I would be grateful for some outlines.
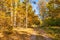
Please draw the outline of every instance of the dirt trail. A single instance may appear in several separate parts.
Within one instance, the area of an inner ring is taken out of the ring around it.
[[[44,37],[45,39],[46,40],[52,40],[50,37],[52,36],[48,36],[46,32],[45,31],[41,29],[37,30],[30,28],[15,28],[12,30],[14,30],[20,33],[27,33],[28,35],[39,35]],[[32,39],[37,38],[33,36],[30,38]]]

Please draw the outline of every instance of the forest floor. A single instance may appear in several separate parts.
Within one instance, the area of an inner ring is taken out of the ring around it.
[[[15,27],[13,28],[13,33],[11,35],[9,35],[10,34],[5,32],[6,34],[2,33],[2,32],[0,32],[0,40],[5,40],[6,39],[6,40],[13,39],[15,40],[15,36],[17,40],[19,39],[20,40],[20,39],[22,40],[21,38],[22,37],[23,38],[23,40],[25,40],[24,38],[25,38],[26,35],[28,35],[28,36],[30,35],[31,36],[31,38],[29,37],[30,39],[29,40],[35,40],[36,36],[38,37],[38,36],[42,36],[37,39],[40,40],[40,39],[42,40],[43,39],[43,40],[51,40],[52,37],[54,37],[46,32],[46,31],[44,31],[43,29],[37,29],[37,28],[22,28],[22,27]],[[31,35],[34,35],[34,36],[31,36]],[[23,34],[22,36],[20,35]],[[41,37],[43,37],[42,39]],[[26,40],[28,40],[27,38]],[[22,36],[24,36],[22,37]],[[31,38],[33,38],[31,39]],[[21,36],[21,37],[20,37]],[[23,37],[24,37],[24,38]],[[34,38],[35,37],[35,38]],[[18,38],[18,39],[17,38]],[[40,39],[39,39],[40,38]]]
[[[14,30],[21,33],[24,32],[22,33],[27,33],[29,36],[29,34],[32,35],[38,35],[42,36],[46,38],[50,38],[48,37],[53,38],[53,36],[49,34],[44,30],[43,29],[39,29],[35,28],[36,29],[30,28],[18,28],[20,27],[12,29]]]

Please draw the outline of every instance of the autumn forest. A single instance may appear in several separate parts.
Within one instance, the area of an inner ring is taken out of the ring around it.
[[[0,0],[0,40],[60,40],[60,13],[59,15],[60,11],[60,0],[37,0],[39,1],[35,0]],[[36,7],[35,9],[36,5],[38,5],[37,9]]]

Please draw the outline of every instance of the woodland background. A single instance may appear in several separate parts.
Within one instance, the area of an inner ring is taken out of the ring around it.
[[[35,9],[34,11],[31,4],[32,3],[28,2],[32,0],[24,0],[22,3],[21,0],[0,0],[0,40],[60,40],[60,0],[50,0],[47,2],[44,0],[39,0],[38,4],[39,8],[38,12],[39,10],[39,14],[37,14],[39,15],[35,14]],[[37,4],[35,3],[37,2],[33,1],[34,4]],[[38,34],[35,34],[36,33]]]

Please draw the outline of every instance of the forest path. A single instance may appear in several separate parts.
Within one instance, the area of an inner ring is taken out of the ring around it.
[[[24,34],[25,33],[29,35],[38,35],[42,36],[47,40],[52,40],[51,37],[53,37],[49,34],[48,34],[42,29],[37,30],[32,28],[24,28],[16,27],[18,28],[13,28],[13,30],[14,30],[20,33],[20,34]]]

